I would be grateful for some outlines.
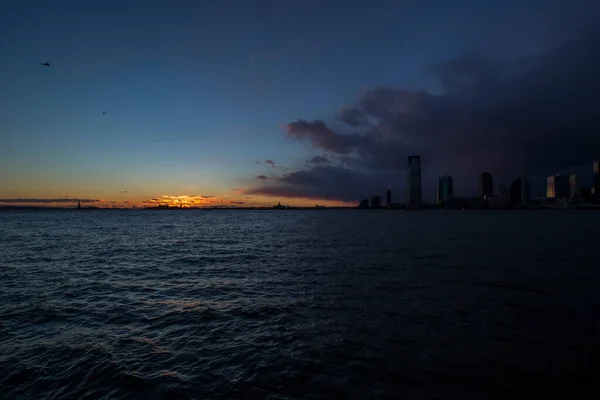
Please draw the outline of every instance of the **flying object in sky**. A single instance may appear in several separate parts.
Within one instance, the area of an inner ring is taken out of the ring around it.
[[[45,63],[40,63],[41,66],[44,66],[49,67],[50,65],[51,64],[47,62]]]
[[[102,115],[105,115],[106,113],[107,112],[102,112]]]

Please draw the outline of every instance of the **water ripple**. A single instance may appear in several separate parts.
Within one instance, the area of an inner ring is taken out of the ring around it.
[[[3,398],[91,399],[304,398],[514,398],[522,396],[582,398],[596,386],[595,368],[600,360],[600,323],[595,316],[600,310],[600,271],[593,261],[594,240],[600,232],[599,213],[391,213],[332,212],[310,213],[219,212],[207,213],[122,211],[106,213],[48,212],[0,212],[0,383]],[[514,231],[518,225],[539,227],[539,232]],[[557,229],[566,226],[586,226],[586,231]]]

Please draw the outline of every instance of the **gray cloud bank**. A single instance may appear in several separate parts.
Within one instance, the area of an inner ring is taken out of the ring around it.
[[[246,192],[252,194],[344,200],[356,200],[393,189],[396,201],[401,201],[405,183],[404,172],[407,155],[418,154],[422,157],[424,193],[427,199],[434,198],[436,177],[447,173],[455,176],[455,187],[459,194],[475,194],[478,174],[487,170],[494,175],[496,185],[501,182],[509,184],[510,180],[522,174],[529,176],[534,188],[545,175],[562,171],[566,173],[573,171],[591,175],[591,161],[600,157],[600,136],[597,119],[600,114],[600,103],[597,99],[600,89],[600,51],[600,28],[586,30],[571,40],[555,44],[545,54],[501,62],[475,54],[468,54],[439,63],[433,70],[442,87],[441,93],[385,87],[364,90],[353,106],[343,108],[332,122],[298,120],[288,124],[288,138],[308,142],[327,156],[315,156],[305,168],[276,178]]]

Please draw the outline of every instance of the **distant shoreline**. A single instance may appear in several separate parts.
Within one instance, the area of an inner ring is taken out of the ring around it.
[[[179,212],[188,211],[289,211],[327,211],[354,210],[364,212],[369,211],[373,212],[390,211],[408,211],[405,209],[388,209],[384,208],[378,209],[362,209],[355,207],[325,207],[327,208],[303,207],[275,208],[271,207],[242,208],[238,207],[224,208],[215,208],[201,207],[193,208],[189,207],[149,208],[96,208],[92,207],[82,208],[49,207],[0,206],[0,211],[70,211],[74,212],[95,211],[175,211]],[[434,207],[424,208],[418,211],[522,211],[591,211],[593,210],[600,211],[600,205],[585,205],[576,207],[560,207],[510,208],[495,208],[491,209],[477,208],[468,208],[464,209],[456,208],[452,208],[446,209]]]

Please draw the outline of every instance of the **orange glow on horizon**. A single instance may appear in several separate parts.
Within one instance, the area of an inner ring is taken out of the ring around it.
[[[96,198],[92,200],[83,200],[90,198],[84,197],[65,198],[53,201],[39,197],[21,198],[12,196],[13,202],[0,199],[0,206],[48,207],[55,208],[77,208],[79,199],[82,199],[81,208],[155,208],[159,206],[177,208],[233,208],[256,207],[271,207],[278,204],[295,207],[312,207],[316,206],[337,207],[354,206],[358,203],[331,200],[304,198],[292,198],[285,196],[252,195],[244,193],[243,189],[238,189],[231,195],[212,196],[204,195],[162,195],[151,198],[140,198],[134,199],[130,197],[112,200],[108,200]],[[30,198],[32,201],[23,201]]]

